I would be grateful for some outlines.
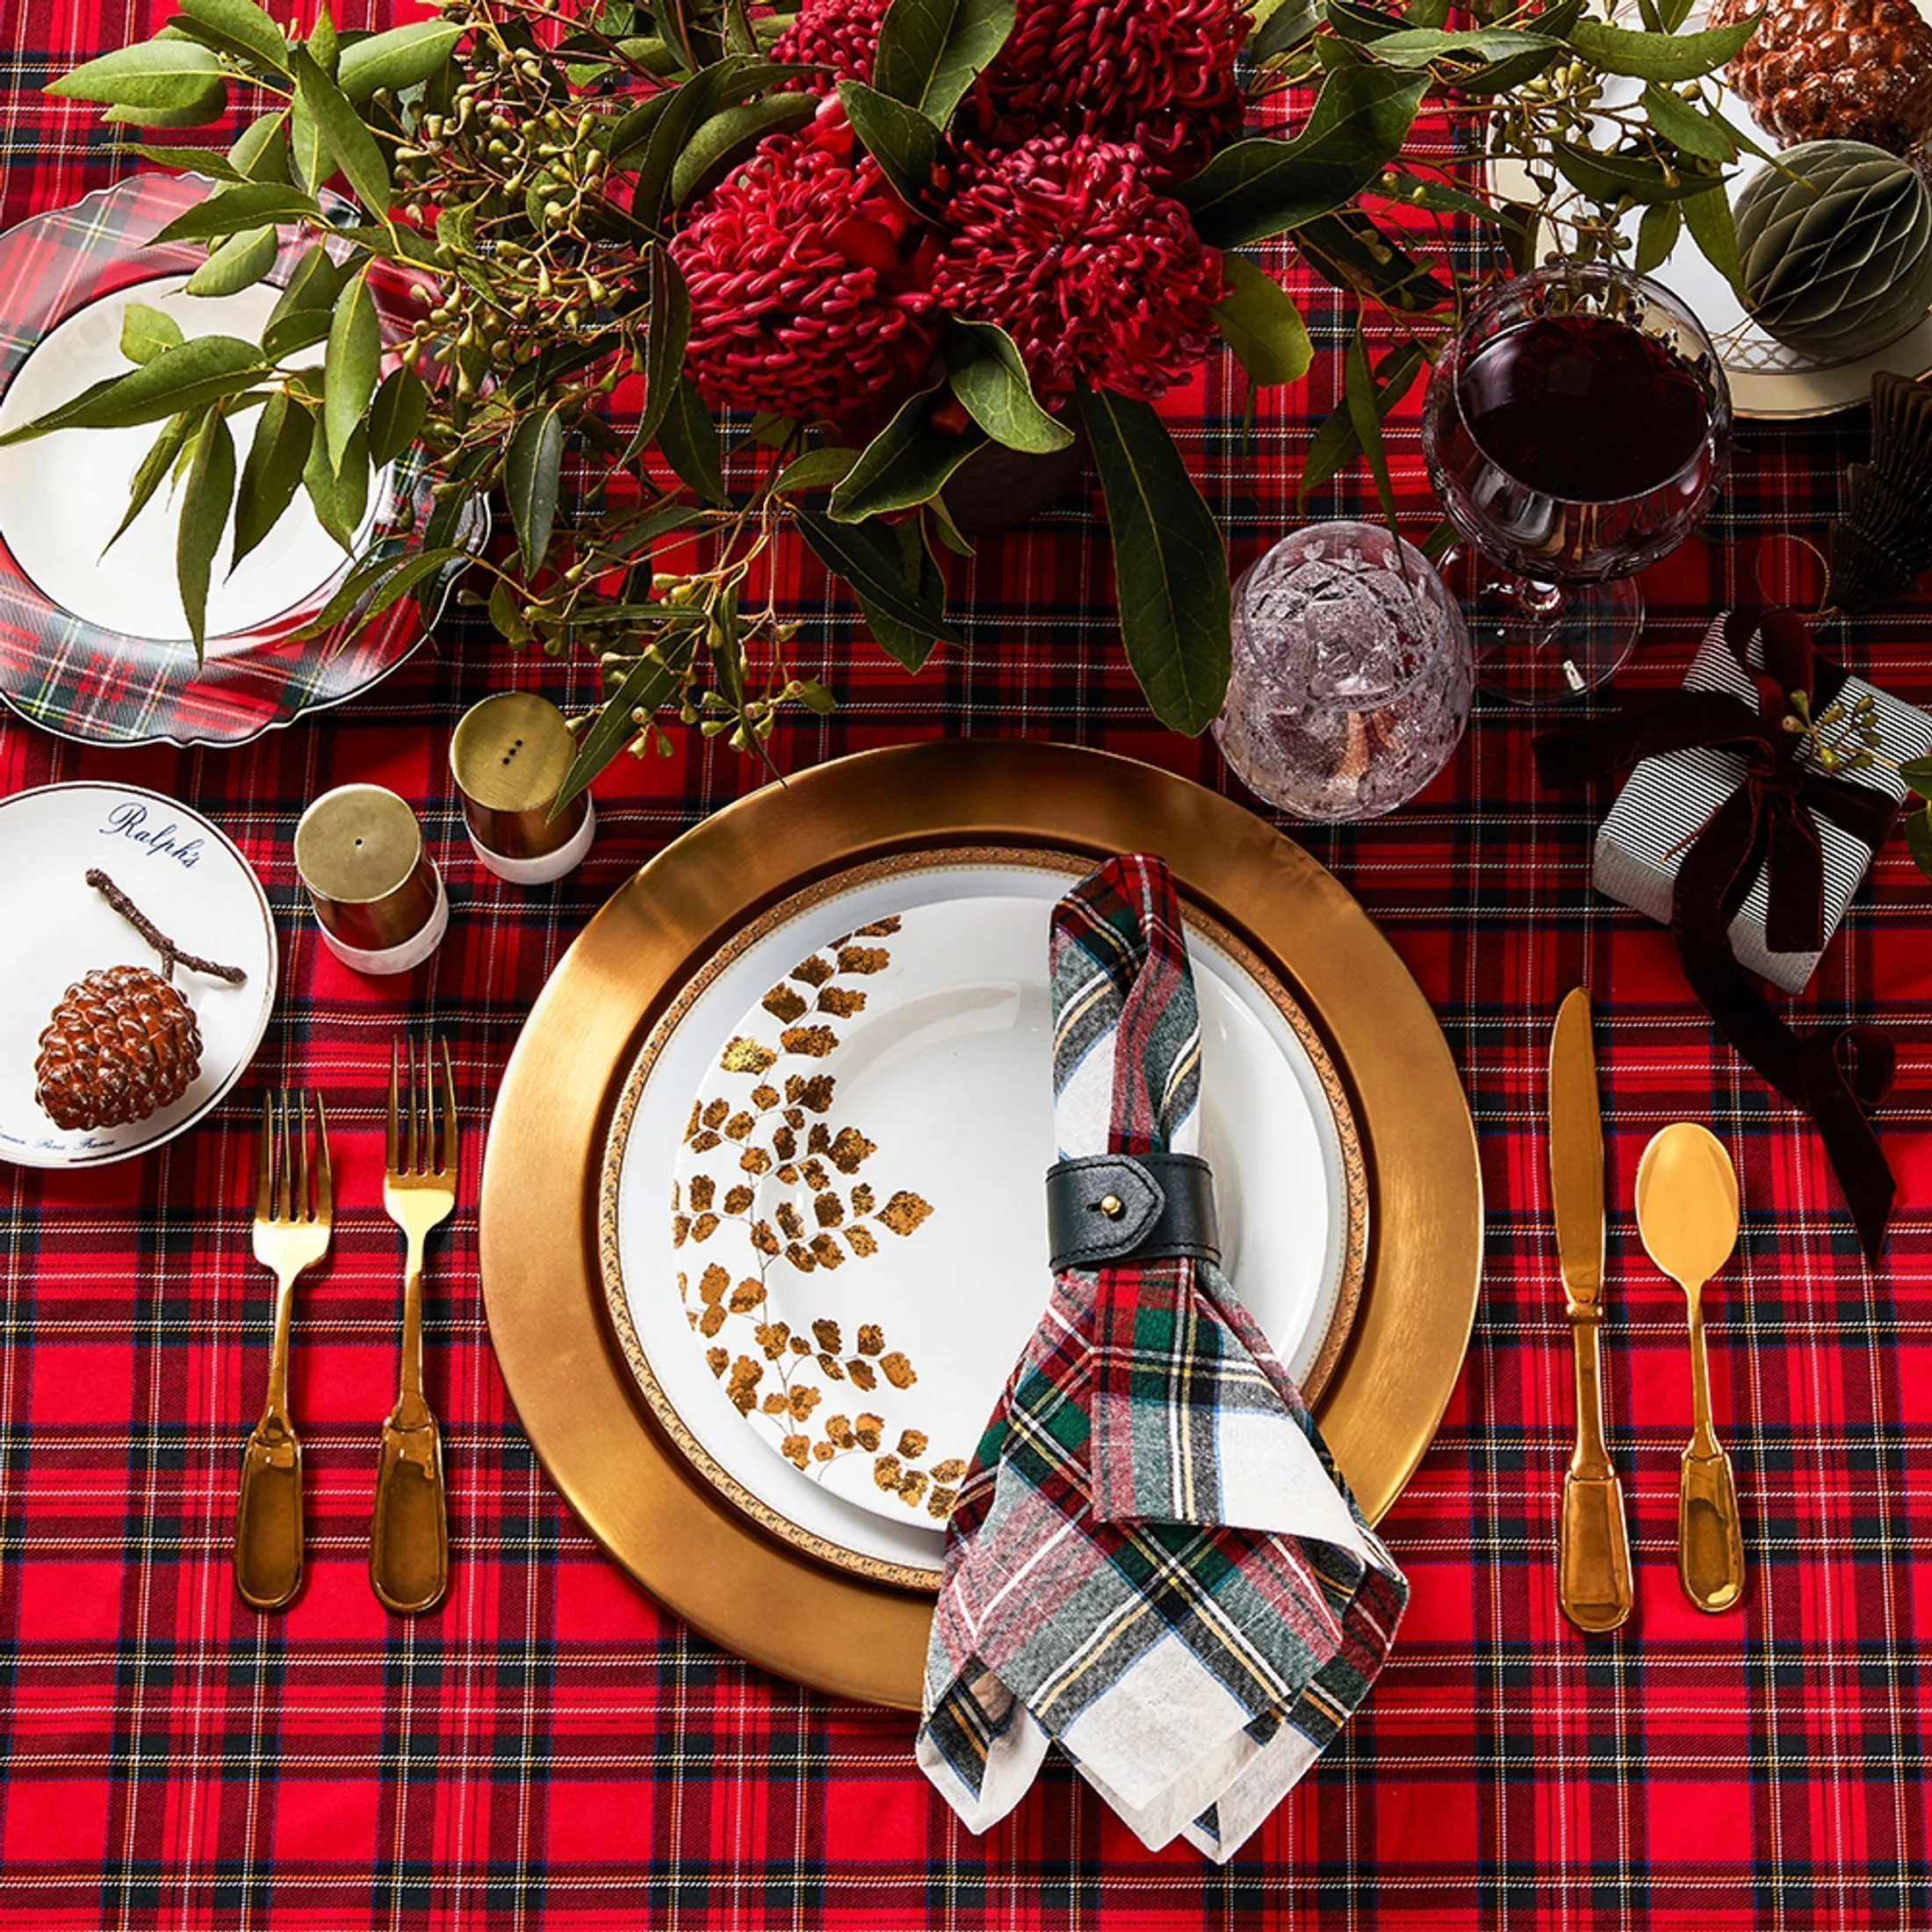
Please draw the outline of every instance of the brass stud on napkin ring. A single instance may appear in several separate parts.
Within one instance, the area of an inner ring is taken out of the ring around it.
[[[1134,1260],[1185,1257],[1219,1261],[1220,1248],[1211,1171],[1207,1162],[1195,1156],[1150,1153],[1138,1156],[1108,1155],[1058,1162],[1047,1173],[1049,1262],[1054,1272]]]

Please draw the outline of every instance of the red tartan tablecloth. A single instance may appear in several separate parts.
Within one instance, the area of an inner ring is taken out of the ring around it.
[[[1539,796],[1520,717],[1482,704],[1453,765],[1419,802],[1380,824],[1298,834],[1377,917],[1440,1013],[1479,1123],[1489,1212],[1488,1269],[1466,1370],[1435,1445],[1384,1527],[1415,1592],[1395,1657],[1363,1713],[1238,1860],[1218,1871],[1182,1846],[1148,1855],[1063,1766],[984,1840],[962,1832],[912,1765],[911,1719],[808,1694],[739,1662],[661,1613],[605,1561],[541,1474],[494,1364],[476,1277],[475,1158],[496,1083],[530,1002],[573,934],[643,858],[753,782],[745,763],[697,737],[602,784],[597,846],[559,888],[512,889],[472,861],[443,776],[450,727],[469,701],[508,680],[582,702],[586,676],[453,625],[363,703],[230,752],[93,753],[0,722],[0,792],[88,775],[157,787],[214,816],[260,869],[284,934],[281,1003],[254,1070],[208,1124],[149,1158],[69,1179],[0,1170],[0,1926],[229,1928],[843,1927],[1914,1927],[1932,1925],[1922,1640],[1932,1610],[1932,1143],[1926,1139],[1932,893],[1894,847],[1816,976],[1814,1013],[1890,1023],[1904,1042],[1902,1081],[1884,1117],[1902,1190],[1887,1267],[1866,1272],[1813,1140],[1721,1044],[1687,994],[1664,934],[1592,895],[1588,861],[1603,799]],[[1153,727],[1114,645],[1108,568],[1092,506],[1078,497],[953,574],[970,640],[911,682],[864,645],[813,564],[795,563],[789,600],[821,638],[841,712],[787,728],[778,754],[791,765],[919,735],[1020,733],[1107,746],[1229,787],[1215,753]],[[1599,992],[1611,1180],[1612,1437],[1633,1504],[1640,1608],[1621,1634],[1585,1642],[1557,1614],[1554,1530],[1570,1419],[1569,1350],[1550,1239],[1541,1107],[1548,1029],[1559,995],[1584,977]],[[439,1613],[412,1624],[381,1613],[364,1574],[375,1430],[393,1391],[398,1241],[379,1210],[381,1078],[405,1024],[447,1032],[471,1136],[463,1206],[433,1257],[429,1373],[452,1467],[453,1587]],[[292,1614],[259,1619],[238,1603],[228,1565],[237,1451],[262,1390],[272,1297],[249,1255],[250,1128],[265,1084],[313,1082],[338,1127],[340,1219],[333,1258],[301,1290],[298,1370],[309,1460],[311,1582]],[[1654,1127],[1679,1114],[1709,1120],[1735,1156],[1747,1203],[1743,1256],[1714,1292],[1712,1382],[1745,1499],[1752,1588],[1741,1617],[1700,1618],[1675,1579],[1676,1460],[1688,1424],[1682,1298],[1645,1263],[1628,1206],[1638,1155]],[[327,955],[299,908],[289,836],[305,802],[345,780],[379,780],[415,800],[458,910],[435,961],[400,983],[357,978]],[[1733,479],[1706,533],[1649,578],[1655,624],[1638,675],[1667,678],[1726,599],[1797,590],[1791,533],[1819,538],[1865,431],[1859,418],[1741,433]],[[119,135],[38,92],[61,69],[160,24],[159,0],[4,0],[0,5],[0,184],[7,220],[69,201],[130,165]],[[1251,441],[1222,374],[1174,416],[1239,566],[1292,523],[1300,450],[1334,399],[1339,331],[1321,314],[1323,357],[1305,389],[1263,399]],[[1932,618],[1914,609],[1827,638],[1856,668],[1911,699],[1932,698]],[[1431,523],[1411,424],[1395,440],[1417,531]]]

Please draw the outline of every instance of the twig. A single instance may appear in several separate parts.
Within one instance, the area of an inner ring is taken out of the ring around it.
[[[150,921],[103,869],[91,867],[85,875],[87,883],[101,892],[108,901],[162,957],[166,969],[165,977],[171,981],[176,962],[235,986],[246,983],[247,975],[242,969],[213,962],[182,949]]]

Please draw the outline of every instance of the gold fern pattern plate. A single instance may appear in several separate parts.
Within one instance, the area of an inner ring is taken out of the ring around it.
[[[880,1494],[944,1524],[967,1465],[956,1455],[926,1465],[928,1434],[911,1424],[889,1431],[886,1417],[866,1405],[881,1388],[906,1394],[918,1385],[918,1369],[877,1321],[856,1323],[849,1343],[836,1315],[819,1311],[789,1320],[774,1304],[769,1284],[774,1268],[809,1276],[876,1258],[884,1239],[911,1239],[933,1212],[919,1193],[901,1186],[883,1200],[864,1172],[878,1144],[839,1114],[838,1075],[823,1070],[840,1045],[840,1028],[867,1011],[866,981],[887,970],[901,919],[891,916],[840,935],[806,956],[762,997],[758,1029],[732,1034],[717,1057],[718,1089],[695,1099],[683,1136],[686,1162],[673,1186],[673,1248],[691,1256],[677,1283],[689,1323],[707,1343],[706,1363],[740,1415],[768,1426],[782,1456],[817,1481],[849,1456],[869,1457],[872,1481]]]
[[[773,1534],[820,1559],[877,1581],[929,1590],[937,1583],[946,1518],[978,1436],[1047,1298],[1042,1174],[1054,1157],[1047,934],[1051,904],[1091,861],[1040,849],[962,847],[876,861],[818,881],[749,922],[697,970],[657,1020],[627,1079],[607,1138],[600,1216],[606,1301],[623,1353],[652,1414],[703,1478]],[[1218,925],[1189,912],[1207,1061],[1202,1125],[1236,1287],[1308,1388],[1318,1389],[1345,1338],[1365,1265],[1368,1186],[1346,1094],[1316,1032],[1267,965]]]

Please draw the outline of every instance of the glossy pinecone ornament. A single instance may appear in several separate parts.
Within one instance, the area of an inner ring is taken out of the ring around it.
[[[1932,566],[1932,389],[1891,372],[1880,372],[1873,383],[1871,463],[1850,469],[1848,510],[1833,527],[1830,538],[1830,601],[1841,609],[1860,611],[1909,594],[1919,573]]]
[[[35,1066],[37,1102],[62,1128],[97,1128],[139,1121],[182,1097],[198,1072],[202,1042],[194,1013],[179,990],[148,967],[123,965],[93,970],[68,989],[40,1040]]]
[[[1726,72],[1761,127],[1784,147],[1825,139],[1861,140],[1903,155],[1932,129],[1932,30],[1910,0],[1717,0],[1709,22],[1714,27],[1730,25],[1764,10],[1757,32]]]
[[[202,1042],[192,1007],[170,979],[144,966],[123,964],[92,970],[68,989],[40,1037],[35,1066],[36,1102],[61,1128],[112,1128],[138,1121],[181,1099],[198,1073]],[[180,949],[141,913],[103,871],[90,869],[86,877],[161,954],[169,976],[177,962],[239,985],[246,977],[240,969],[216,964]]]
[[[1754,319],[1778,342],[1821,361],[1838,361],[1869,354],[1897,339],[1924,317],[1932,301],[1932,197],[1913,165],[1867,143],[1829,140],[1794,148],[1755,175],[1739,196],[1734,213],[1743,279]]]

